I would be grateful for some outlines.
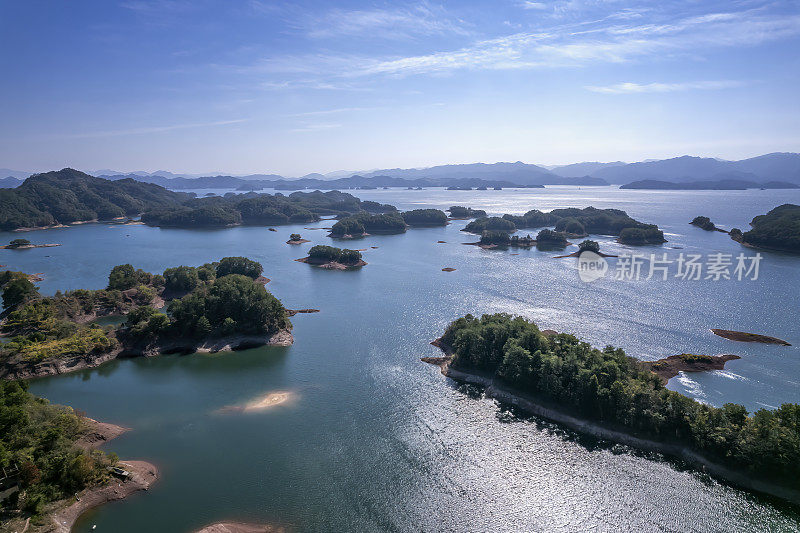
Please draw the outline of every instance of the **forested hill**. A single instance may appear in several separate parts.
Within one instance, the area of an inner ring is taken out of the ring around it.
[[[33,175],[21,185],[13,189],[0,189],[0,229],[9,230],[25,227],[34,227],[94,220],[108,220],[118,217],[133,216],[148,210],[176,206],[191,198],[188,194],[170,191],[160,186],[128,179],[113,181],[97,178],[73,169],[66,169]]]

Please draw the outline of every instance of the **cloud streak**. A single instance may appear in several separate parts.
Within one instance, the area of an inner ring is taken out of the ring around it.
[[[202,123],[179,124],[173,125],[135,128],[120,130],[116,130],[60,135],[56,138],[69,139],[74,139],[100,137],[122,136],[161,133],[177,130],[220,126],[237,124],[247,122],[249,119],[237,119]]]
[[[337,86],[337,82],[375,76],[401,77],[415,75],[440,75],[462,70],[502,70],[577,67],[600,63],[613,64],[629,63],[652,58],[662,59],[696,57],[705,51],[716,48],[747,47],[800,35],[800,15],[769,12],[759,9],[725,12],[703,13],[662,20],[651,15],[643,22],[645,10],[632,8],[609,13],[599,18],[478,40],[462,48],[417,55],[382,57],[335,53],[328,50],[313,54],[267,57],[245,67],[233,67],[242,73],[285,74],[304,77],[303,83],[317,83]],[[357,33],[395,25],[402,30],[425,32],[445,31],[434,23],[421,23],[419,15],[406,12],[371,11],[367,12],[350,12],[339,23],[309,31],[318,37]],[[284,76],[280,83],[293,85],[292,78]]]
[[[745,82],[733,80],[721,80],[717,81],[704,81],[673,83],[662,83],[658,82],[643,84],[628,82],[605,86],[587,86],[586,89],[593,92],[608,94],[627,94],[650,93],[662,93],[679,92],[695,90],[717,90],[741,87],[747,84]]]
[[[468,35],[469,31],[464,26],[464,22],[450,18],[443,8],[426,3],[421,3],[410,7],[397,9],[347,10],[335,8],[321,15],[306,15],[295,24],[310,37],[316,39],[322,39],[345,36],[362,36],[373,38],[403,39],[418,36],[443,35],[447,34]]]
[[[473,45],[456,51],[440,52],[374,62],[356,69],[350,75],[388,74],[393,75],[428,74],[465,69],[498,70],[582,66],[592,62],[623,63],[654,55],[673,56],[711,47],[751,46],[800,34],[800,16],[759,15],[752,12],[736,12],[711,14],[687,18],[666,24],[624,25],[617,24],[576,32],[543,31],[534,33],[524,32],[478,42]]]

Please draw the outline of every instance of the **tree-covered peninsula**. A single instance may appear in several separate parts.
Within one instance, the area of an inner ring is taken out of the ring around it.
[[[473,220],[462,231],[480,234],[487,230],[514,232],[520,229],[533,229],[554,226],[555,230],[576,237],[583,237],[589,234],[617,235],[620,243],[633,245],[660,244],[666,241],[661,230],[655,225],[642,223],[628,216],[625,211],[614,209],[598,209],[591,206],[583,209],[577,208],[556,209],[546,213],[538,210],[531,210],[522,215],[514,215],[506,214],[501,217],[484,217]]]
[[[752,230],[745,232],[731,230],[731,237],[744,244],[753,247],[797,253],[800,252],[800,206],[793,204],[784,204],[773,209],[766,214],[755,217],[751,222]]]
[[[193,194],[173,192],[160,186],[131,179],[109,180],[94,177],[76,170],[67,168],[62,170],[33,175],[15,189],[0,189],[0,229],[5,230],[63,225],[91,221],[104,221],[141,215],[142,222],[151,226],[170,227],[223,227],[237,225],[271,225],[315,222],[322,216],[344,216],[362,212],[371,213],[397,212],[395,207],[371,201],[362,201],[352,195],[336,191],[295,192],[287,196],[279,193],[274,195],[250,193],[195,198]]]
[[[569,334],[543,334],[535,324],[523,318],[504,314],[493,314],[478,318],[468,315],[451,323],[437,343],[451,358],[432,361],[454,370],[454,378],[493,384],[548,410],[560,419],[564,414],[587,422],[572,424],[584,428],[599,427],[651,443],[692,462],[706,464],[711,470],[740,483],[759,482],[758,488],[785,496],[784,488],[798,495],[800,469],[800,404],[785,404],[774,410],[762,409],[750,415],[744,406],[728,403],[718,408],[697,401],[665,388],[662,378],[651,372],[648,365],[613,347],[597,349]]]
[[[151,274],[128,264],[115,266],[110,273],[107,289],[77,290],[43,298],[22,274],[4,272],[0,275],[5,309],[0,327],[0,333],[9,340],[0,346],[0,377],[18,378],[59,373],[97,365],[119,356],[152,355],[170,351],[219,350],[240,345],[291,344],[291,327],[286,310],[279,301],[265,289],[261,264],[243,257],[229,257],[197,267],[182,266],[166,269],[163,274]],[[118,326],[100,326],[94,320],[99,317],[125,315],[125,320]]]
[[[33,396],[24,381],[0,381],[0,496],[0,530],[12,531],[4,527],[15,517],[31,517],[35,523],[44,519],[40,515],[49,503],[72,497],[84,488],[106,484],[112,478],[108,469],[117,462],[116,455],[88,449],[80,444],[93,429],[88,419],[77,415],[71,408],[49,404],[47,400]]]
[[[0,230],[10,230],[27,227],[42,227],[96,220],[109,220],[121,217],[131,217],[152,209],[176,207],[191,198],[189,194],[173,192],[157,185],[136,181],[130,178],[113,181],[94,177],[73,169],[66,168],[62,170],[32,175],[19,186],[13,189],[0,189]]]
[[[174,227],[222,227],[242,224],[247,225],[275,225],[295,223],[308,223],[320,220],[321,216],[347,216],[358,213],[393,213],[397,210],[392,206],[370,201],[362,201],[352,195],[337,191],[315,192],[294,192],[286,196],[279,193],[274,195],[250,193],[190,199],[176,209],[153,209],[142,214],[142,221],[151,226]]]

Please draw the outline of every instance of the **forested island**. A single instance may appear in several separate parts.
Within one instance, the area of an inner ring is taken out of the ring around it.
[[[552,332],[545,336],[533,322],[506,314],[493,314],[478,318],[468,315],[450,324],[441,338],[433,342],[445,352],[446,357],[422,359],[441,366],[444,374],[458,380],[486,385],[488,394],[581,431],[641,448],[675,455],[714,474],[741,485],[800,503],[800,446],[800,405],[787,403],[776,409],[761,409],[751,415],[744,406],[728,403],[718,408],[697,401],[665,388],[663,379],[652,372],[649,365],[627,355],[620,349],[609,347],[599,350],[571,335]]]
[[[71,169],[33,175],[15,189],[0,189],[0,230],[48,227],[93,221],[108,221],[141,215],[141,222],[152,226],[167,227],[222,227],[238,225],[272,225],[316,222],[323,216],[344,216],[357,213],[386,213],[397,212],[393,206],[371,201],[362,201],[352,195],[336,191],[295,192],[286,196],[280,193],[273,195],[250,193],[196,198],[191,194],[170,191],[158,185],[127,179],[112,181],[96,177]]]
[[[448,224],[448,217],[443,211],[435,209],[418,209],[400,213],[396,211],[377,214],[366,212],[360,212],[353,215],[343,216],[331,227],[330,236],[340,238],[356,238],[371,234],[397,234],[406,232],[408,227],[421,226],[443,226]]]
[[[478,218],[469,223],[462,231],[480,234],[487,230],[513,233],[520,229],[539,228],[554,226],[556,232],[565,233],[572,237],[582,237],[592,234],[617,235],[619,243],[635,245],[660,244],[666,241],[661,230],[655,225],[642,223],[628,216],[625,211],[614,209],[598,209],[591,206],[583,209],[577,208],[556,209],[547,213],[537,210],[531,210],[522,215],[505,214],[501,217],[486,217]]]
[[[800,253],[800,206],[793,204],[784,204],[773,209],[766,214],[757,216],[749,223],[752,227],[751,231],[743,232],[736,227],[730,231],[731,238],[748,246],[765,249]]]
[[[450,218],[455,219],[466,219],[486,217],[487,215],[486,211],[462,206],[452,206],[447,210],[450,214]]]
[[[261,264],[242,257],[228,257],[199,267],[181,266],[165,270],[163,274],[152,274],[126,264],[112,268],[107,289],[58,292],[52,297],[42,297],[24,274],[6,271],[0,274],[4,309],[0,333],[9,340],[0,346],[0,377],[15,379],[60,373],[98,365],[113,358],[176,352],[211,351],[266,344],[287,345],[292,343],[291,328],[286,308],[264,288]],[[119,326],[99,326],[94,321],[97,317],[125,315],[125,321]]]
[[[365,266],[367,263],[363,261],[361,253],[357,250],[345,249],[322,245],[316,245],[311,248],[307,257],[296,260],[302,262],[318,267],[331,270],[343,270]]]

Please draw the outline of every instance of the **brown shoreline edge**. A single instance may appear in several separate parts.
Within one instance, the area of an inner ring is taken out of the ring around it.
[[[220,522],[206,526],[201,529],[195,531],[194,533],[283,533],[285,530],[281,527],[277,527],[265,524],[253,524],[237,522]]]
[[[307,264],[319,268],[330,270],[345,270],[357,268],[368,265],[369,264],[362,260],[354,264],[345,264],[333,261],[323,262],[315,262],[308,257],[295,259],[295,261]]]
[[[141,347],[118,347],[111,351],[97,354],[83,354],[55,361],[44,361],[36,363],[21,363],[16,365],[0,367],[0,379],[29,379],[67,373],[97,367],[111,360],[138,357],[150,357],[178,353],[214,353],[222,351],[233,351],[264,346],[291,346],[294,340],[290,329],[283,329],[269,337],[261,336],[237,335],[209,340],[200,344],[177,340]]]
[[[450,368],[453,353],[437,339],[430,344],[438,347],[445,353],[445,357],[422,357],[422,361],[439,367],[443,375],[456,381],[482,386],[485,396],[518,408],[530,414],[553,421],[579,433],[618,443],[642,450],[655,452],[680,459],[691,466],[716,478],[746,489],[786,500],[796,505],[800,505],[800,490],[793,489],[753,479],[745,475],[713,462],[682,445],[669,444],[641,438],[606,427],[601,424],[578,418],[555,409],[547,407],[520,392],[512,390],[493,378]]]
[[[731,340],[742,342],[756,342],[768,344],[775,344],[785,346],[791,346],[791,344],[784,340],[769,336],[751,333],[712,328],[711,332],[718,336]]]

